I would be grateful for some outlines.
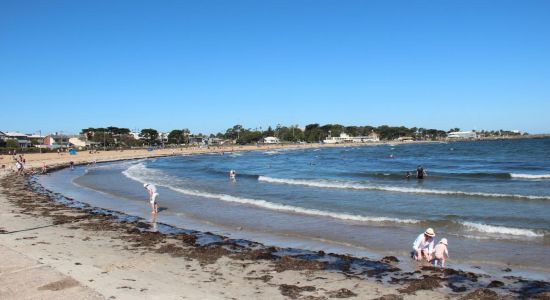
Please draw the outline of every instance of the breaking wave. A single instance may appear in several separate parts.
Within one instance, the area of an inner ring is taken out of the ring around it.
[[[225,194],[218,194],[189,189],[180,188],[161,182],[152,182],[158,185],[163,186],[172,190],[186,195],[216,199],[228,202],[243,204],[274,210],[309,215],[327,217],[343,220],[347,220],[365,222],[383,222],[406,223],[412,224],[420,222],[418,220],[383,217],[373,217],[358,215],[343,213],[339,213],[320,210],[275,203],[260,199],[243,198]],[[125,176],[133,180],[143,183],[147,182],[146,178],[152,178],[157,176],[159,172],[154,170],[148,169],[145,165],[140,163],[130,167],[126,170],[122,172]]]
[[[289,179],[285,179],[273,178],[265,176],[259,176],[257,180],[264,182],[280,184],[298,185],[323,188],[344,189],[369,190],[394,192],[405,193],[428,194],[445,195],[453,195],[478,197],[501,198],[530,199],[528,200],[550,200],[550,196],[523,195],[517,194],[503,194],[497,193],[475,192],[456,191],[448,190],[441,190],[417,188],[400,187],[377,185],[367,185],[362,183],[339,181],[317,180]]]
[[[424,226],[428,223],[439,222],[434,220],[425,220],[405,219],[386,217],[365,216],[354,214],[333,212],[276,203],[260,199],[245,198],[224,194],[219,194],[184,188],[173,186],[174,179],[157,170],[147,168],[143,163],[138,163],[121,172],[127,177],[133,180],[143,183],[150,181],[160,186],[163,186],[176,192],[187,195],[212,199],[258,207],[271,210],[314,216],[326,217],[340,220],[361,222],[378,223],[415,224]],[[500,237],[537,238],[544,237],[545,233],[527,229],[499,226],[485,224],[465,221],[453,220],[441,220],[440,226],[453,226],[460,231],[471,232],[473,231],[492,236]],[[313,182],[302,180],[280,179],[261,176],[257,180],[268,182],[303,185],[306,183],[311,186],[321,187],[356,188],[364,189],[368,186],[358,184],[344,183]]]
[[[539,175],[533,174],[526,174],[514,173],[510,173],[511,178],[528,179],[550,179],[550,174],[537,174]]]
[[[535,237],[544,237],[544,233],[538,233],[532,230],[527,229],[513,228],[501,226],[496,226],[477,223],[469,222],[461,222],[461,224],[469,230],[474,230],[480,232],[492,234],[512,235],[516,236]]]

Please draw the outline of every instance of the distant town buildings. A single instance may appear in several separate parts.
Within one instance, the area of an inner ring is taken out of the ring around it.
[[[6,142],[11,141],[15,141],[16,144],[18,148],[26,148],[32,145],[31,138],[31,136],[29,135],[18,132],[4,132],[0,131],[0,139]],[[35,137],[34,134],[33,137]]]
[[[269,136],[264,138],[263,139],[263,143],[266,144],[279,144],[280,142],[280,141],[277,137]]]
[[[447,137],[449,139],[476,139],[477,137],[477,133],[474,131],[456,131],[448,134]]]
[[[367,136],[359,136],[353,137],[345,133],[340,133],[339,137],[334,137],[330,136],[326,138],[328,139],[323,140],[323,143],[328,144],[333,144],[354,143],[361,143],[376,142],[380,140],[378,135],[374,132],[373,132]]]
[[[158,132],[153,129],[145,129],[140,132],[132,132],[126,128],[109,127],[105,128],[91,128],[83,129],[80,135],[70,135],[54,133],[43,136],[39,134],[29,134],[13,131],[0,131],[0,150],[33,148],[50,149],[61,149],[74,148],[79,149],[100,147],[104,149],[142,147],[170,147],[187,145],[200,147],[241,144],[256,144],[260,143],[269,144],[292,143],[317,143],[321,141],[326,144],[363,143],[377,142],[381,140],[387,141],[408,142],[418,140],[463,140],[509,138],[530,135],[519,130],[475,131],[462,131],[458,128],[454,128],[448,131],[420,128],[392,127],[384,125],[379,127],[363,126],[352,126],[346,127],[336,124],[330,124],[322,126],[318,124],[311,124],[302,129],[297,126],[287,127],[279,127],[275,130],[269,129],[265,131],[260,130],[244,129],[239,124],[229,129],[224,133],[213,134],[209,136],[201,134],[194,135],[187,129],[168,132]],[[337,136],[332,136],[332,132],[338,132]]]
[[[69,141],[71,137],[67,135],[63,135],[59,134],[55,133],[57,134],[52,134],[45,137],[41,146],[43,148],[55,149],[62,148],[60,149],[69,148],[70,146],[70,141]]]

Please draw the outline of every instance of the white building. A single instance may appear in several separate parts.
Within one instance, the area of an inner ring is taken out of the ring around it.
[[[374,142],[379,141],[379,137],[376,133],[372,133],[368,136],[362,136],[352,137],[345,133],[341,133],[339,137],[333,137],[329,136],[327,139],[323,140],[323,143],[328,144],[332,144],[353,143],[359,143]]]
[[[398,141],[403,142],[409,142],[414,141],[414,138],[409,136],[402,136],[404,137],[400,137],[396,140]]]
[[[339,137],[335,137],[331,136],[327,137],[327,139],[323,140],[323,143],[328,144],[335,144],[348,143],[352,143],[354,139],[347,134],[345,133],[340,133],[340,135]]]
[[[452,132],[447,135],[447,138],[450,139],[476,139],[477,137],[477,133],[473,131],[458,131],[456,132]]]
[[[82,148],[87,146],[87,142],[80,139],[80,138],[74,137],[69,138],[69,144],[76,146],[74,147]]]
[[[266,137],[263,139],[263,143],[268,144],[276,144],[280,143],[279,139],[276,137]]]
[[[135,132],[130,132],[130,134],[135,140],[139,140],[140,138],[139,134],[141,133]]]

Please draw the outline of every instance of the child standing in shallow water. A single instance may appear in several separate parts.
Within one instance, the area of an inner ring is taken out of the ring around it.
[[[438,261],[441,261],[441,267],[445,269],[445,261],[449,256],[447,246],[448,246],[448,242],[446,238],[444,238],[440,240],[440,242],[435,246],[434,251],[434,259],[433,261],[435,266],[438,266]]]

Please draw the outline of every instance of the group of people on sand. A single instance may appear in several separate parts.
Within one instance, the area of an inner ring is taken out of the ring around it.
[[[445,260],[449,258],[448,247],[448,242],[446,238],[442,238],[434,247],[435,239],[435,233],[432,228],[428,228],[425,232],[420,234],[413,243],[413,250],[411,254],[412,258],[417,261],[421,261],[425,260],[437,266],[440,264],[443,269],[445,266]]]
[[[43,162],[41,167],[39,168],[31,168],[27,170],[26,165],[26,161],[25,157],[21,154],[17,156],[15,150],[13,156],[15,170],[14,168],[10,169],[15,171],[16,175],[35,174],[46,174],[47,172],[47,165]],[[5,165],[2,165],[2,169],[5,169]]]
[[[17,175],[24,175],[25,169],[26,160],[22,153],[18,155],[17,156],[17,152],[14,150],[12,154],[10,150],[10,153],[8,154],[12,155],[13,159],[15,162],[15,170]]]

